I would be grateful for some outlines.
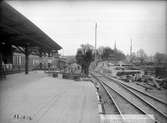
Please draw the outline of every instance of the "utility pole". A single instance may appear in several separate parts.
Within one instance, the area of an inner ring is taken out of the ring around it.
[[[115,52],[117,49],[116,44],[116,40],[115,42],[114,47]]]
[[[132,40],[131,38],[130,50],[130,56],[132,56]]]
[[[95,62],[96,60],[96,56],[97,58],[96,54],[97,42],[97,21],[95,24]]]
[[[130,62],[133,62],[132,57],[132,39],[130,39],[130,55],[129,53],[130,57],[128,58],[130,58]]]

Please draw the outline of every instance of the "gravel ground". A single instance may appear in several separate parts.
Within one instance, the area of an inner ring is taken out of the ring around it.
[[[117,108],[116,110],[114,104],[109,97],[104,89],[101,85],[102,84],[100,84],[95,80],[94,79],[94,83],[97,83],[94,85],[99,87],[98,95],[101,97],[101,102],[103,109],[103,113],[106,114],[118,114]]]
[[[43,73],[38,71],[34,71],[28,75],[24,75],[24,73],[19,74],[15,74],[7,76],[7,79],[0,82],[0,87],[1,91],[0,96],[0,122],[3,123],[60,123],[97,123],[100,121],[99,119],[97,101],[95,92],[95,88],[91,82],[79,81],[68,80],[58,79],[50,77]]]

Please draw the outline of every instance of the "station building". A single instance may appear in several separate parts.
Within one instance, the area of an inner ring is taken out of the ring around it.
[[[49,58],[50,59],[53,60],[53,58],[58,58],[58,50],[62,49],[62,47],[53,40],[46,34],[34,24],[23,15],[16,10],[7,3],[5,1],[1,1],[3,2],[0,2],[0,75],[2,75],[4,71],[4,65],[6,70],[12,70],[17,68],[18,70],[17,66],[18,66],[25,71],[25,74],[28,74],[28,71],[32,69],[31,67],[37,65],[38,65],[41,69],[43,64],[44,59],[47,59],[46,63],[50,62]]]

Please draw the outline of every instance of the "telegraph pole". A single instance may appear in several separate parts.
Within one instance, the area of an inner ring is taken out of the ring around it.
[[[132,39],[130,39],[130,55],[129,53],[130,57],[129,55],[130,61],[131,63],[132,61]]]
[[[96,54],[97,42],[97,21],[95,24],[95,63],[96,61]]]
[[[130,44],[130,56],[132,56],[132,39],[129,41],[131,41]]]

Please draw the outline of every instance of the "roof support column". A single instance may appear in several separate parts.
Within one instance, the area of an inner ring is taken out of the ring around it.
[[[53,55],[52,51],[49,51],[48,53],[48,57],[52,57]]]
[[[39,66],[41,71],[42,69],[42,49],[39,50],[40,63]]]
[[[48,62],[48,70],[51,70],[51,65],[52,61],[51,56],[52,58],[52,52],[50,50],[48,53],[48,59],[49,57]]]
[[[29,56],[28,47],[29,46],[25,45],[25,74],[28,74],[29,70],[28,66],[29,68]]]

